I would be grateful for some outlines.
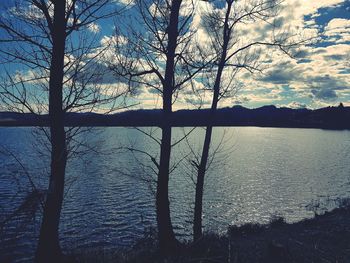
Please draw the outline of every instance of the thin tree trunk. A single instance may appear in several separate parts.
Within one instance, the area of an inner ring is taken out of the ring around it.
[[[52,36],[53,42],[51,63],[49,85],[49,108],[50,124],[51,146],[51,172],[49,182],[49,187],[46,199],[40,233],[38,246],[36,254],[36,262],[60,262],[62,258],[62,254],[59,242],[59,227],[60,215],[62,206],[64,190],[65,172],[67,157],[66,140],[66,136],[64,128],[64,114],[62,104],[62,97],[63,75],[64,63],[65,41],[66,36],[65,29],[65,0],[58,0],[54,2],[54,18]]]
[[[194,241],[197,241],[202,235],[202,203],[204,187],[204,181],[207,164],[212,133],[212,126],[208,126],[206,129],[205,137],[200,164],[198,168],[196,188],[195,199],[194,217],[193,232]]]
[[[205,175],[206,171],[212,134],[212,127],[211,125],[206,128],[205,138],[203,146],[201,160],[197,170],[197,177],[195,197],[194,219],[193,224],[193,238],[196,242],[202,235],[202,219],[203,199],[204,187]],[[228,2],[225,18],[223,34],[223,45],[214,85],[213,89],[214,91],[212,100],[211,111],[211,121],[213,121],[214,114],[217,109],[217,106],[219,101],[220,89],[220,85],[223,71],[225,67],[228,45],[230,38],[231,30],[228,24],[230,14],[233,1]]]
[[[210,125],[206,127],[205,137],[202,151],[201,160],[199,165],[197,169],[197,178],[195,195],[194,219],[193,224],[193,238],[196,242],[202,235],[202,217],[204,186],[205,176],[209,154],[212,132],[213,127]],[[217,74],[216,80],[214,86],[214,94],[212,102],[211,113],[211,117],[210,121],[213,121],[214,114],[217,108],[219,93],[220,84],[223,68],[223,63],[220,64]]]

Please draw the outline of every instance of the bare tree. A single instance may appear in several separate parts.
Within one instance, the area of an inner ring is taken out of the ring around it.
[[[199,73],[205,66],[200,56],[199,49],[195,48],[193,36],[194,32],[190,27],[191,20],[194,10],[194,3],[190,1],[184,2],[180,0],[166,1],[162,0],[152,1],[136,1],[137,16],[132,18],[139,23],[136,27],[132,27],[132,22],[128,21],[125,32],[117,32],[117,46],[120,51],[124,46],[124,51],[116,54],[115,61],[112,67],[118,76],[122,76],[126,82],[135,86],[152,88],[162,96],[162,118],[161,129],[160,152],[159,161],[151,156],[152,161],[156,168],[157,172],[156,205],[158,233],[160,249],[165,253],[173,252],[177,244],[171,221],[168,188],[169,179],[172,142],[171,143],[172,133],[171,120],[172,106],[182,89],[191,83],[195,75]]]
[[[104,49],[97,44],[99,39],[95,33],[88,31],[96,31],[98,25],[94,23],[100,19],[111,17],[116,14],[113,1],[81,0],[28,0],[15,2],[0,18],[1,42],[0,56],[8,63],[21,64],[23,69],[28,71],[24,74],[7,72],[3,82],[0,87],[0,96],[2,101],[9,109],[37,114],[49,112],[49,133],[43,129],[50,143],[51,164],[48,190],[46,195],[38,245],[36,255],[36,262],[60,262],[62,257],[59,241],[59,223],[64,193],[66,163],[70,153],[73,138],[79,133],[80,129],[71,128],[65,129],[65,114],[70,111],[91,111],[102,106],[115,108],[114,100],[123,94],[118,90],[111,92],[102,85],[93,85],[99,83],[103,77],[103,65],[97,62]]]
[[[204,26],[208,35],[208,47],[210,51],[214,50],[216,59],[211,65],[207,78],[206,85],[212,93],[211,114],[212,119],[221,99],[234,96],[240,86],[237,80],[237,75],[240,70],[244,69],[251,73],[262,70],[261,63],[263,52],[273,48],[278,50],[285,54],[291,56],[293,50],[307,40],[297,40],[296,36],[291,32],[278,32],[278,16],[282,1],[278,0],[244,0],[240,1],[230,0],[225,0],[225,8],[213,10],[206,13],[203,19]],[[205,175],[212,158],[209,153],[213,130],[213,125],[208,125],[206,129],[202,152],[200,157],[192,162],[196,169],[197,173],[193,229],[193,236],[195,241],[199,239],[202,235],[202,207]],[[263,27],[270,27],[269,34],[265,36],[262,34],[257,37],[247,35],[244,37],[239,31],[242,25],[251,25],[258,22],[262,32],[264,32]]]

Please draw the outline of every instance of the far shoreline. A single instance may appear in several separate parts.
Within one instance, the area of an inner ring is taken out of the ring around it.
[[[223,108],[219,109],[214,112],[208,109],[190,110],[179,110],[166,115],[160,110],[132,110],[114,114],[82,113],[65,113],[65,127],[161,127],[165,125],[175,127],[205,127],[209,126],[218,127],[251,127],[292,128],[318,129],[335,130],[350,130],[350,107],[328,107],[315,110],[303,109],[278,108],[274,106],[266,106],[255,109],[249,109],[239,106],[235,106],[231,108]],[[49,127],[50,123],[50,118],[48,114],[40,115],[29,113],[0,112],[0,127],[30,127],[34,126],[43,127]]]

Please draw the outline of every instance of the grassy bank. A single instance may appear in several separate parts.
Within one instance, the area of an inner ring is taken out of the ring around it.
[[[309,262],[350,262],[350,206],[333,210],[322,215],[316,215],[313,219],[309,219],[293,224],[288,224],[281,218],[275,218],[269,225],[249,224],[238,227],[234,226],[230,227],[225,235],[207,234],[198,242],[183,244],[178,251],[174,251],[174,255],[166,258],[160,256],[158,252],[156,238],[153,231],[129,250],[119,251],[103,251],[96,249],[75,252],[67,258],[67,262],[82,262],[86,263],[95,262],[148,263],[165,262],[169,263],[182,262],[218,262],[240,263],[264,262],[268,263]]]

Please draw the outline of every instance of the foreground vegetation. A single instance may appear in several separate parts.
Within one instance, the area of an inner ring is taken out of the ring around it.
[[[238,263],[264,262],[268,263],[279,262],[349,262],[350,256],[350,204],[321,215],[316,214],[314,218],[291,224],[286,223],[282,218],[274,218],[268,225],[248,224],[238,227],[232,225],[224,236],[208,233],[195,243],[189,243],[181,244],[178,250],[174,252],[172,256],[162,257],[157,248],[156,234],[151,231],[130,250],[103,251],[99,249],[94,249],[82,251],[76,251],[66,258],[66,262],[82,262],[86,263],[95,262],[119,262],[123,263],[150,262],[166,262],[170,263],[187,262],[227,262]]]

